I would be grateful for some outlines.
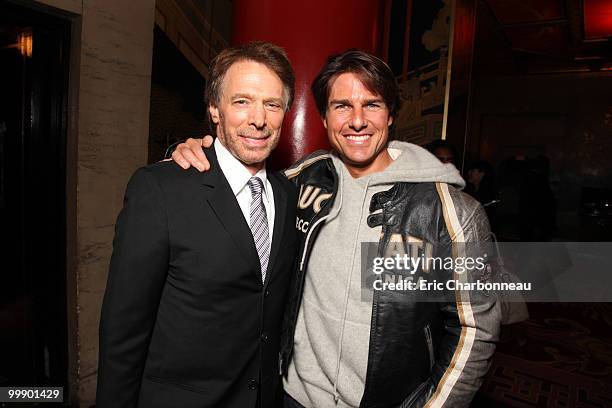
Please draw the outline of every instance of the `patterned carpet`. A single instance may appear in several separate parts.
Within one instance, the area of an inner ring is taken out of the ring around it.
[[[501,340],[488,375],[473,406],[478,407],[542,407],[595,408],[612,407],[612,303],[542,303],[529,305],[530,320],[510,326],[504,326]]]

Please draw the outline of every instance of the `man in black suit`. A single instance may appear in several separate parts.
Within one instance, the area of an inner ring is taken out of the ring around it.
[[[277,144],[284,115],[290,106],[294,90],[294,74],[283,50],[269,43],[257,42],[225,50],[212,62],[207,92],[210,118],[216,126],[217,140],[207,152],[211,167],[210,172],[184,171],[172,162],[161,162],[139,169],[128,183],[123,209],[118,218],[113,252],[100,325],[100,352],[98,378],[97,407],[199,407],[270,407],[275,405],[279,390],[278,359],[281,323],[294,257],[296,192],[287,180],[275,174],[266,173],[265,160]]]

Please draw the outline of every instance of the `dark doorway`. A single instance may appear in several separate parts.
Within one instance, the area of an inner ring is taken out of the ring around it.
[[[66,105],[70,24],[67,20],[9,2],[0,1],[0,91],[0,365],[0,386],[31,386],[40,385],[67,386],[67,373],[66,240],[65,144],[66,140]]]

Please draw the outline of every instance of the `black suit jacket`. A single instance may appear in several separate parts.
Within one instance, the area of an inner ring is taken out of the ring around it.
[[[142,407],[230,407],[249,408],[255,406],[258,394],[263,408],[274,406],[280,384],[278,357],[282,316],[294,261],[296,190],[284,177],[273,173],[268,176],[274,190],[275,218],[270,260],[265,283],[261,282],[260,264],[251,232],[227,181],[219,168],[213,148],[206,152],[212,166],[211,171],[202,174],[192,169],[185,171],[172,162],[161,162],[139,169],[132,177],[128,185],[123,208],[117,222],[111,264],[101,315],[97,408]]]

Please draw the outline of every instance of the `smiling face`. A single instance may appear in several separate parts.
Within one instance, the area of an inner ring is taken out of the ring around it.
[[[265,161],[273,149],[277,146],[287,103],[282,81],[276,74],[264,65],[250,60],[245,60],[233,64],[226,73],[222,85],[218,106],[210,105],[209,110],[212,121],[216,124],[217,137],[226,148],[254,174],[264,166]]]
[[[355,178],[384,170],[392,161],[386,149],[388,140],[389,127],[393,121],[388,108],[380,95],[373,93],[365,87],[357,75],[350,73],[342,73],[332,80],[328,101],[327,110],[323,121],[328,133],[328,137],[331,145],[339,154],[351,175]]]

